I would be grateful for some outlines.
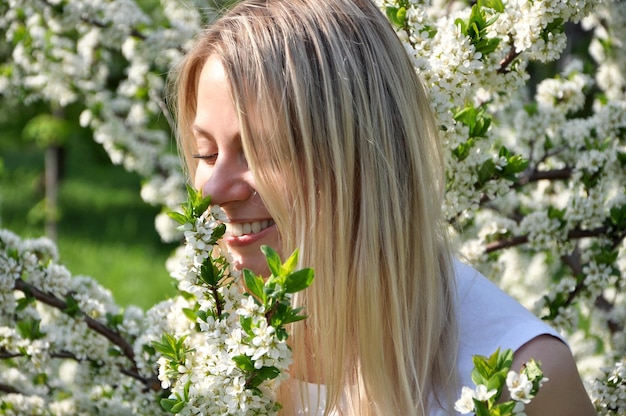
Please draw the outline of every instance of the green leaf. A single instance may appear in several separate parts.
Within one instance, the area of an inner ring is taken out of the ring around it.
[[[21,311],[25,309],[26,307],[32,303],[35,303],[35,298],[31,296],[25,296],[25,297],[18,299],[17,302],[16,311]]]
[[[63,310],[64,313],[72,317],[76,316],[80,313],[80,309],[78,304],[75,299],[71,294],[70,294],[65,297],[66,306]]]
[[[48,381],[48,377],[46,373],[37,373],[33,378],[33,384],[38,385],[45,385]]]
[[[254,371],[253,376],[247,381],[246,386],[253,389],[259,386],[263,381],[272,379],[278,376],[281,372],[275,367],[262,367],[262,368]]]
[[[210,206],[211,198],[212,197],[208,196],[203,198],[199,198],[199,200],[196,205],[194,210],[194,214],[198,217],[202,215],[208,208]]]
[[[618,251],[609,247],[605,247],[593,257],[596,263],[610,265],[614,264],[617,260],[618,256]]]
[[[189,401],[189,393],[192,382],[190,381],[189,381],[185,384],[184,389],[184,399],[186,402]]]
[[[619,228],[623,228],[626,227],[626,205],[619,207],[612,207],[610,210],[610,217],[612,224]]]
[[[550,40],[550,34],[558,34],[564,32],[564,18],[556,18],[545,27],[541,34],[542,39],[547,42],[551,41]]]
[[[247,288],[250,292],[252,294],[263,302],[267,301],[266,300],[264,289],[264,282],[262,278],[256,276],[253,272],[248,269],[244,269],[243,274],[244,272],[244,281]]]
[[[31,340],[41,339],[45,335],[40,329],[40,324],[41,320],[29,318],[17,321],[16,328],[21,337]]]
[[[198,317],[197,313],[192,309],[188,308],[183,308],[183,314],[191,321],[195,323]]]
[[[309,287],[312,283],[314,279],[314,273],[313,269],[309,268],[305,268],[297,271],[288,276],[285,281],[285,291],[288,293],[295,293],[303,290]]]
[[[403,28],[405,24],[406,13],[406,9],[403,7],[398,7],[388,6],[385,10],[386,15],[388,19],[392,24],[398,28]]]
[[[252,327],[252,318],[240,316],[240,322],[241,326],[245,333],[249,335],[249,336],[253,336]]]
[[[488,158],[481,166],[478,170],[477,174],[479,183],[482,184],[493,178],[496,171],[496,167],[494,161]]]
[[[498,369],[502,370],[503,369],[509,370],[512,364],[513,360],[513,352],[511,349],[507,349],[502,352],[498,349],[494,355],[497,353],[497,361],[496,365]]]
[[[254,363],[250,357],[244,354],[243,354],[233,357],[233,360],[238,368],[245,372],[250,372],[254,370]]]
[[[460,32],[467,37],[474,46],[476,51],[482,54],[481,59],[485,59],[485,57],[496,49],[500,42],[500,38],[487,38],[488,33],[487,28],[495,22],[500,14],[493,15],[488,21],[485,6],[495,11],[502,10],[504,7],[501,1],[495,0],[493,1],[480,1],[472,6],[469,18],[465,20],[458,18],[454,22],[459,28]]]
[[[562,223],[563,223],[565,214],[565,209],[558,209],[552,206],[548,206],[548,218],[553,219],[557,219]]]
[[[541,379],[543,376],[543,372],[539,363],[533,359],[531,359],[525,363],[522,373],[527,375],[528,379],[531,380]]]
[[[152,342],[152,345],[158,353],[169,359],[177,362],[181,362],[184,358],[184,356],[187,352],[184,346],[184,340],[186,339],[186,335],[177,340],[174,336],[166,333],[161,336],[161,342],[155,341]]]
[[[503,403],[500,403],[494,406],[491,411],[493,416],[509,416],[513,415],[513,408],[514,410],[516,403],[511,400]]]
[[[300,308],[292,309],[289,310],[282,319],[282,324],[284,325],[302,320],[307,318],[307,316],[305,315],[300,315],[300,312],[305,309],[301,306]]]
[[[270,247],[266,245],[262,245],[261,250],[265,256],[268,265],[271,273],[275,276],[281,276],[281,268],[282,264],[279,255]]]
[[[119,357],[123,356],[123,354],[118,347],[108,347],[107,350],[108,355],[112,357]]]
[[[179,399],[175,399],[163,398],[160,402],[162,408],[167,411],[171,413],[180,413],[183,409],[186,403],[183,400]]]
[[[166,213],[171,218],[177,222],[182,225],[186,223],[187,223],[187,217],[182,214],[178,212],[172,211]]]
[[[472,138],[468,138],[468,140],[464,143],[459,144],[453,151],[453,153],[457,158],[460,162],[464,160],[469,156],[471,148],[474,146],[475,142],[476,141]]]
[[[492,416],[487,405],[483,402],[473,399],[474,400],[475,408],[475,415],[478,416]]]
[[[215,241],[215,242],[221,238],[225,233],[226,229],[226,225],[222,223],[219,223],[213,230],[211,237],[211,239]]]
[[[282,264],[281,271],[281,276],[286,275],[292,273],[295,268],[297,267],[298,257],[298,249],[296,249],[286,261]]]
[[[222,275],[219,270],[214,264],[211,258],[209,257],[204,260],[204,261],[200,268],[200,278],[211,287],[219,286],[218,285]]]
[[[453,116],[455,120],[460,122],[469,128],[469,137],[486,137],[487,132],[491,124],[491,119],[485,115],[485,108],[482,106],[478,108],[473,107],[473,105],[469,104],[465,107],[456,111]]]
[[[482,384],[486,385],[492,373],[486,357],[477,355],[474,355],[472,359],[474,366],[471,377],[476,386]]]
[[[119,313],[119,314],[106,313],[106,318],[108,325],[112,327],[116,327],[122,324],[123,322],[123,314]]]
[[[485,8],[484,7],[492,9],[496,12],[500,13],[504,12],[504,5],[502,1],[503,0],[478,0],[477,4],[481,7]]]
[[[257,370],[257,377],[258,377],[263,380],[270,380],[275,378],[280,374],[280,370],[273,366],[265,366]]]
[[[514,155],[510,157],[509,156],[507,165],[505,168],[505,172],[509,174],[515,174],[520,173],[526,170],[529,164],[529,160],[524,158],[520,155]]]

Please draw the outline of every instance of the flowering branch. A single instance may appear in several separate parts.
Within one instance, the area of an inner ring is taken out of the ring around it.
[[[13,387],[2,383],[0,383],[0,391],[11,394],[20,394],[21,392]]]
[[[299,262],[297,250],[284,263],[274,250],[266,246],[262,246],[271,274],[267,279],[245,269],[243,282],[215,243],[225,232],[225,217],[218,207],[209,207],[210,198],[203,198],[200,192],[188,187],[188,198],[181,211],[170,213],[171,217],[181,224],[186,239],[185,256],[177,275],[180,280],[179,290],[187,294],[185,316],[193,325],[187,330],[174,329],[152,343],[158,354],[159,378],[162,387],[171,393],[160,402],[164,410],[177,414],[187,409],[207,414],[234,415],[243,414],[276,414],[281,407],[276,400],[276,388],[286,377],[291,360],[291,351],[286,343],[288,336],[285,325],[305,319],[300,309],[291,307],[291,295],[308,287],[313,281],[313,271],[309,269],[294,270]]]
[[[100,28],[106,28],[111,26],[101,22],[89,17],[87,13],[82,13],[80,16],[81,21],[90,25]],[[143,35],[138,29],[134,28],[130,28],[129,33],[132,36],[144,41],[146,40],[146,36]],[[56,7],[47,0],[37,0],[45,6],[51,8]]]
[[[521,52],[518,51],[513,47],[512,46],[509,52],[506,56],[506,57],[501,60],[499,64],[499,69],[498,67],[497,72],[500,74],[504,74],[510,71],[509,65],[517,58],[520,56]]]
[[[513,185],[513,187],[520,187],[532,182],[543,180],[566,180],[572,177],[572,169],[568,168],[564,168],[562,169],[558,169],[543,171],[535,169],[529,174],[523,174],[519,176],[517,180]]]
[[[82,317],[86,323],[88,327],[106,338],[121,349],[122,353],[134,364],[134,352],[132,346],[118,333],[114,331],[99,321],[90,317],[78,309],[72,309],[68,303],[50,294],[45,293],[19,278],[15,280],[15,289],[21,291],[26,295],[34,298],[61,311],[65,311],[72,316],[77,317]]]
[[[509,349],[502,351],[498,350],[488,357],[478,355],[473,356],[474,368],[472,372],[472,380],[476,386],[475,390],[463,385],[461,398],[455,403],[455,410],[462,414],[473,413],[477,416],[504,416],[523,415],[525,406],[535,397],[541,387],[548,379],[544,377],[539,363],[532,359],[523,365],[520,373],[510,370],[513,359],[513,351]],[[510,400],[504,402],[500,400],[506,386],[509,393]]]
[[[500,250],[521,245],[528,243],[529,237],[528,235],[519,235],[491,242],[485,245],[485,253],[491,253]],[[570,230],[567,235],[567,239],[570,240],[601,236],[607,234],[608,228],[606,227],[599,227],[591,230],[577,229]]]

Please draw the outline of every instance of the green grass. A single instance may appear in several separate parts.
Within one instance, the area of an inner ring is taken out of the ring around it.
[[[165,261],[176,246],[162,243],[154,228],[154,218],[159,209],[143,202],[139,196],[140,178],[109,162],[102,148],[83,132],[83,135],[73,135],[66,147],[64,171],[59,193],[59,204],[58,245],[61,262],[75,275],[91,276],[112,291],[118,304],[125,306],[131,304],[147,308],[175,293],[172,280],[165,269]],[[10,143],[3,138],[0,148],[0,157],[5,167],[0,175],[0,227],[9,229],[23,237],[38,237],[44,235],[43,195],[43,183],[44,153],[33,145]]]

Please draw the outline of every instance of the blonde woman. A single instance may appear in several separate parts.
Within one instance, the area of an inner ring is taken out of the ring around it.
[[[316,283],[293,301],[311,316],[291,334],[294,357],[292,379],[280,393],[285,414],[338,415],[451,415],[461,385],[470,385],[471,355],[492,353],[498,347],[514,349],[517,368],[531,356],[541,361],[549,381],[526,411],[528,415],[587,415],[593,413],[570,353],[557,334],[467,266],[454,262],[447,246],[440,214],[445,173],[436,127],[426,95],[399,40],[379,10],[367,0],[262,0],[241,2],[200,36],[175,73],[180,146],[193,183],[225,211],[230,220],[224,241],[239,268],[268,273],[260,246],[266,244],[286,254],[298,248],[302,265],[315,268]]]

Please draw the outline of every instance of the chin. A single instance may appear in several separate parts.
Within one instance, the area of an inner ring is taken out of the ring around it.
[[[257,275],[261,275],[263,277],[269,277],[270,273],[265,257],[259,249],[258,255],[250,256],[241,256],[237,253],[232,253],[235,258],[234,263],[235,268],[239,270],[249,269],[250,270]]]

